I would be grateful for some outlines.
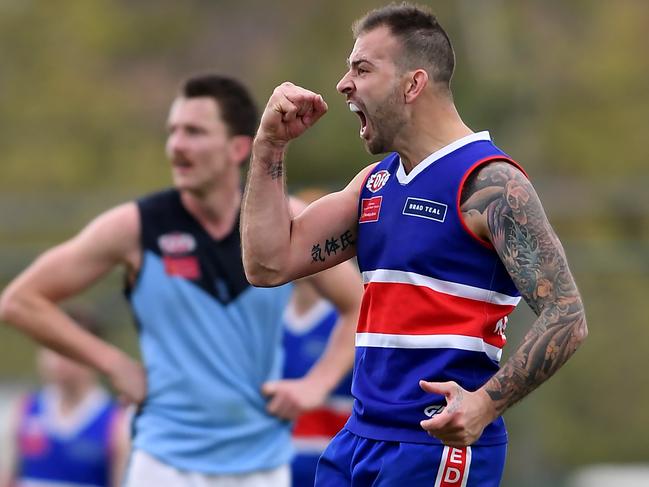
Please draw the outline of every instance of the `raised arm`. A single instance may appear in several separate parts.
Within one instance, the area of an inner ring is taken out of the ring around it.
[[[84,330],[58,307],[57,303],[79,293],[90,286],[118,264],[123,264],[133,270],[139,265],[139,219],[135,204],[129,203],[102,214],[73,238],[45,252],[10,284],[0,298],[0,318],[47,347],[92,367],[107,375],[117,390],[127,401],[140,402],[144,395],[144,375],[140,366],[120,350]]]
[[[321,96],[289,83],[285,83],[275,89],[263,113],[259,130],[253,144],[252,159],[242,209],[242,248],[244,265],[247,277],[252,284],[260,286],[274,286],[331,267],[355,255],[358,195],[362,181],[368,169],[364,170],[343,190],[326,196],[315,202],[298,215],[292,212],[286,196],[284,162],[289,141],[298,137],[314,124],[326,112],[327,107]],[[332,242],[339,246],[334,250]]]
[[[551,377],[573,354],[587,335],[586,319],[580,295],[570,271],[562,245],[549,223],[537,194],[528,179],[516,167],[504,162],[497,162],[485,166],[469,179],[462,198],[461,210],[468,224],[480,236],[491,242],[523,297],[537,317],[523,341],[499,371],[480,389],[472,393],[463,390],[454,383],[436,384],[421,382],[425,391],[445,394],[447,398],[447,414],[440,414],[421,423],[423,428],[449,445],[458,446],[470,444],[479,437],[484,427]]]

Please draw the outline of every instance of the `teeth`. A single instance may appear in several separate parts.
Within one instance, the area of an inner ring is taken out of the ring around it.
[[[350,111],[351,111],[355,113],[361,112],[361,109],[356,105],[355,104],[350,102],[348,105],[349,105]]]

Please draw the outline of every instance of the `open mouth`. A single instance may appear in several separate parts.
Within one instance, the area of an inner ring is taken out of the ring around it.
[[[186,170],[191,168],[192,166],[191,162],[183,158],[177,157],[175,157],[172,161],[172,166],[177,169],[182,170]]]
[[[360,135],[362,137],[364,137],[367,130],[367,117],[359,106],[352,102],[348,103],[350,109],[353,113],[357,114],[361,122]]]

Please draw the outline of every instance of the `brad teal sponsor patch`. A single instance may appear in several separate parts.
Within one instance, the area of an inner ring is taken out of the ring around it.
[[[444,222],[448,205],[445,204],[429,200],[418,198],[408,197],[403,210],[403,214],[406,215],[424,218],[440,222]]]

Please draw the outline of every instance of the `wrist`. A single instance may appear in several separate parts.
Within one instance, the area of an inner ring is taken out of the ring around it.
[[[303,379],[309,386],[312,390],[316,390],[323,398],[329,395],[337,385],[340,379],[333,373],[322,370],[322,369],[316,367],[306,374]]]
[[[103,374],[110,379],[119,374],[126,368],[123,364],[130,362],[132,359],[122,351],[110,345],[99,355],[97,366],[97,369]]]
[[[262,132],[258,132],[254,139],[253,146],[253,152],[259,152],[270,153],[274,155],[284,156],[283,155],[288,145],[288,141],[280,140],[269,135],[263,134]]]
[[[488,418],[487,424],[491,423],[500,416],[500,414],[496,405],[493,400],[490,396],[486,391],[484,387],[483,387],[474,392],[478,400],[479,400],[480,408],[483,412],[484,416]]]

